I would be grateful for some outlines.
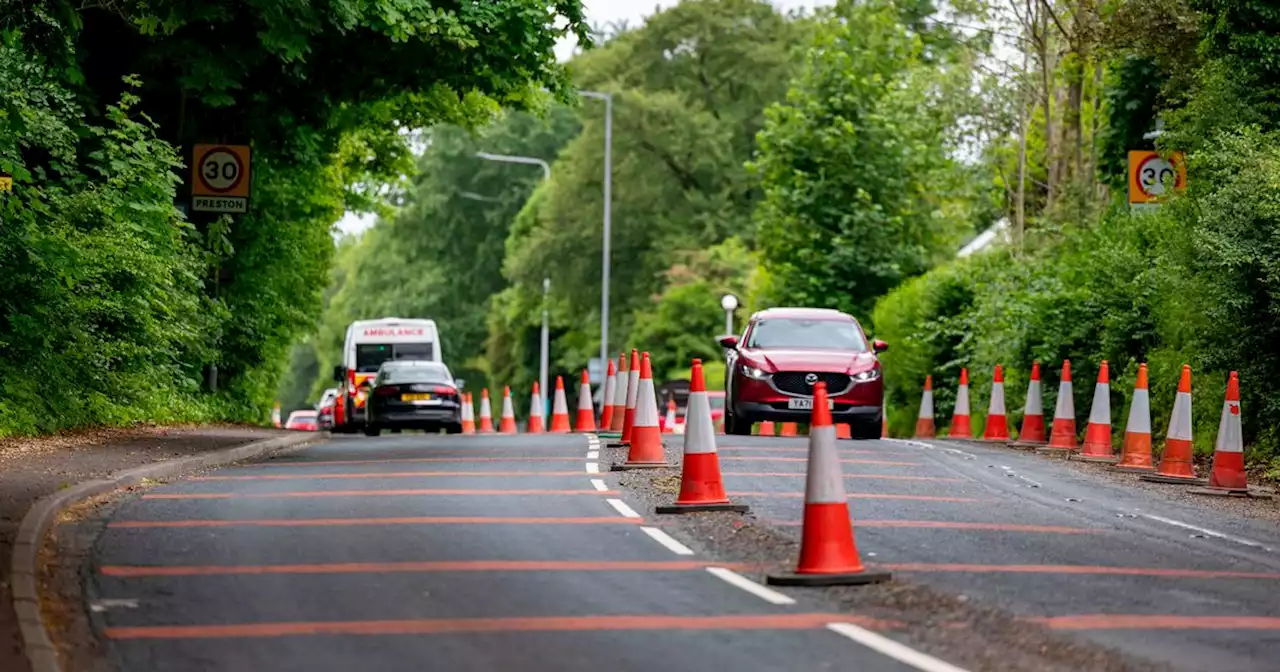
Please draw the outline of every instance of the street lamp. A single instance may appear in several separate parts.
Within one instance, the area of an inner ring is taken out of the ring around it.
[[[737,308],[739,304],[736,296],[732,294],[726,294],[721,299],[720,303],[722,308],[725,312],[726,334],[733,335],[733,313]]]
[[[603,203],[602,260],[601,316],[600,354],[601,368],[610,360],[608,348],[610,276],[611,210],[611,193],[612,171],[611,159],[612,139],[612,93],[579,90],[578,94],[584,97],[604,100],[606,109],[605,117]],[[602,378],[601,383],[602,389],[605,382]]]

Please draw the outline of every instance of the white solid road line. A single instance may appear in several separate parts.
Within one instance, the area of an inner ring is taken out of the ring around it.
[[[756,583],[729,569],[720,567],[707,567],[706,570],[713,575],[732,585],[759,597],[772,604],[779,605],[786,605],[795,604],[796,600],[786,595]]]
[[[585,466],[586,470],[586,473],[592,474],[596,474],[600,473],[598,463],[594,462],[587,462]]]
[[[924,672],[968,672],[965,670],[913,649],[898,642],[855,625],[847,623],[834,622],[827,624],[827,628],[877,652]]]
[[[671,537],[663,531],[657,528],[651,527],[641,527],[641,530],[650,537],[657,541],[677,555],[694,555],[693,551]]]
[[[599,453],[596,449],[588,452],[586,456],[590,460],[595,460],[599,458]]]
[[[595,489],[598,491],[607,491],[608,487],[602,479],[589,479]]]
[[[625,503],[618,499],[610,499],[605,500],[624,517],[629,518],[640,518],[640,515]]]
[[[1155,521],[1200,533],[1204,535],[1247,546],[1261,549],[1270,552],[1272,549],[1259,542],[1244,538],[1231,535],[1206,528],[1200,527],[1176,520],[1156,515],[1146,514],[1139,514],[1144,517]]]

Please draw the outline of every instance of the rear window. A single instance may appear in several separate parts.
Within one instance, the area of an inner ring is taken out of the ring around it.
[[[418,360],[429,361],[433,356],[433,343],[400,343],[396,344],[356,344],[356,371],[362,373],[375,373],[383,363],[387,361]]]
[[[783,318],[773,318],[759,321],[752,326],[747,345],[750,348],[786,348],[848,350],[862,352],[867,351],[867,345],[855,323],[849,321],[837,320]]]
[[[385,366],[380,370],[376,380],[376,384],[421,383],[453,384],[453,379],[446,366],[435,364],[409,364],[390,364]]]

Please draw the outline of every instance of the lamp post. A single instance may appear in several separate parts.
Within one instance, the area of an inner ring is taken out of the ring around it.
[[[577,91],[581,96],[605,101],[605,123],[603,183],[602,277],[601,306],[600,358],[602,368],[609,360],[608,340],[609,330],[609,296],[610,292],[611,196],[612,168],[611,154],[612,144],[612,94],[606,92],[588,91]]]
[[[733,311],[737,309],[738,305],[738,300],[736,296],[732,294],[726,294],[721,299],[721,306],[725,313],[726,335],[733,335]]]

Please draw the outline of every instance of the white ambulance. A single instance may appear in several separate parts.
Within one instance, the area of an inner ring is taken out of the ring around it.
[[[357,321],[348,326],[342,354],[342,363],[334,368],[334,380],[339,383],[337,399],[335,403],[332,432],[350,433],[363,430],[365,397],[367,388],[364,384],[372,379],[383,362],[391,360],[413,360],[442,362],[441,346],[435,321],[428,319],[410,319],[387,317],[382,319]]]

